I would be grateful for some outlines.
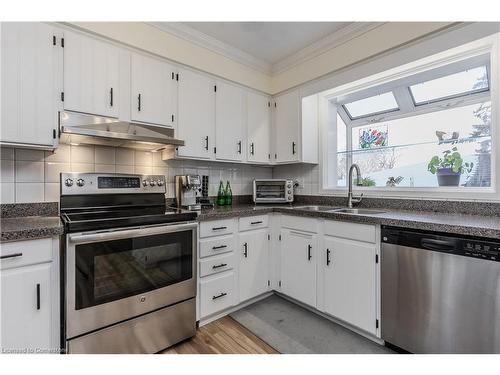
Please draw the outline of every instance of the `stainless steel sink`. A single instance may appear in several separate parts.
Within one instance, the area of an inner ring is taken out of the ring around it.
[[[332,212],[358,215],[373,215],[382,214],[386,212],[387,211],[374,210],[370,209],[343,208],[341,209],[337,209]]]
[[[328,211],[333,211],[339,209],[339,207],[331,206],[311,205],[307,205],[309,206],[297,206],[293,208],[296,209],[311,211],[321,211],[323,212]]]

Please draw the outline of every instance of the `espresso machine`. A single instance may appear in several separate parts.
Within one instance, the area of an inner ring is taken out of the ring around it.
[[[176,206],[180,208],[185,208],[189,210],[201,210],[201,205],[197,199],[200,193],[202,184],[200,175],[176,175],[175,178],[175,190]]]

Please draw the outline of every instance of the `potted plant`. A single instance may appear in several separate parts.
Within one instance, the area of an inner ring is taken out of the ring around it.
[[[460,153],[458,152],[456,146],[450,150],[444,150],[442,158],[436,155],[432,157],[428,165],[428,171],[437,175],[438,183],[439,186],[458,186],[460,182],[461,173],[471,173],[474,163],[464,162]]]

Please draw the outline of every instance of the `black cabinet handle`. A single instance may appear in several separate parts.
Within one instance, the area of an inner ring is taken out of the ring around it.
[[[221,245],[219,246],[215,246],[211,248],[214,250],[216,250],[220,249],[227,248],[227,245]]]
[[[251,225],[261,224],[264,222],[262,221],[253,221],[255,222],[251,222]]]
[[[312,246],[310,245],[308,245],[308,260],[311,260],[312,256],[311,253]]]
[[[142,111],[141,110],[141,94],[138,94],[138,112]]]
[[[11,254],[0,256],[0,259],[6,259],[11,258],[20,257],[24,254],[22,253],[14,253],[12,254]]]
[[[331,253],[329,249],[328,248],[326,252],[327,256],[326,262],[327,266],[330,265],[331,261],[330,257],[330,253]]]
[[[110,106],[113,107],[113,89],[111,86],[110,91]]]
[[[246,243],[244,243],[244,257],[247,258],[248,256],[248,244]]]
[[[227,265],[226,263],[222,263],[218,265],[214,265],[212,268],[212,269],[216,269],[227,266]]]
[[[252,142],[251,145],[251,153],[250,151],[251,155],[254,155],[254,142]]]
[[[226,226],[222,226],[220,227],[213,227],[212,230],[220,230],[227,229],[227,228]]]
[[[216,296],[213,296],[212,299],[215,300],[219,298],[223,297],[227,295],[228,294],[223,292]]]
[[[241,154],[242,152],[242,143],[241,139],[238,143],[238,153]]]
[[[292,154],[295,154],[296,152],[295,147],[296,149],[296,143],[294,142],[292,142]]]
[[[40,284],[38,284],[40,283],[36,284],[36,296],[37,302],[36,300],[37,310],[40,310]]]
[[[209,148],[209,138],[207,135],[205,138],[205,149],[208,150]]]

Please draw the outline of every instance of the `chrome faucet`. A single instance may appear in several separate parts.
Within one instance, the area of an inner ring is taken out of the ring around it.
[[[353,169],[357,170],[356,171],[356,185],[359,186],[363,186],[362,181],[361,172],[359,166],[356,164],[352,164],[349,169],[348,176],[348,203],[347,201],[348,208],[352,208],[354,203],[355,205],[361,202],[363,194],[362,194],[358,197],[353,197],[352,188],[352,177]]]

